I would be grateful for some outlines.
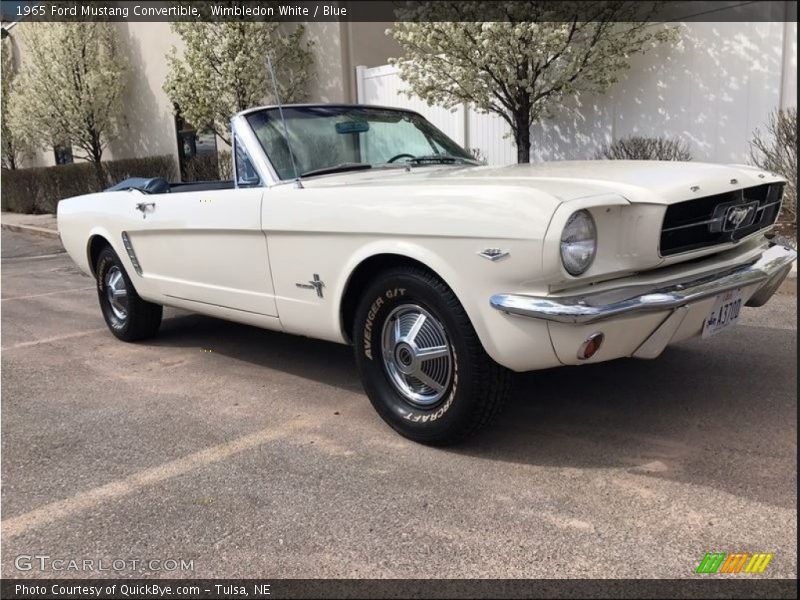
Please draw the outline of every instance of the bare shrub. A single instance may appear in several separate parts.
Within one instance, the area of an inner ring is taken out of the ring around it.
[[[487,159],[481,148],[477,147],[472,148],[466,148],[467,152],[476,160],[485,164],[487,163]]]
[[[605,145],[595,154],[595,159],[626,160],[651,160],[674,161],[689,161],[693,159],[687,143],[677,138],[653,137],[633,136],[619,140],[609,145]]]
[[[784,200],[779,222],[792,224],[796,234],[797,168],[797,111],[796,107],[783,110],[775,110],[770,114],[764,132],[757,128],[750,143],[750,159],[753,164],[764,170],[784,177],[787,181],[784,193]]]

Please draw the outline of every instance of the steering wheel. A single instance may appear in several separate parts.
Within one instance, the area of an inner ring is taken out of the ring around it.
[[[416,158],[415,156],[408,153],[401,153],[394,156],[387,161],[387,163],[392,163],[396,161],[401,158],[407,157],[412,159]]]

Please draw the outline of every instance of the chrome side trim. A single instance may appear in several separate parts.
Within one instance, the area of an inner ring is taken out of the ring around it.
[[[618,316],[624,316],[636,313],[668,310],[701,300],[732,289],[761,284],[753,296],[754,301],[766,302],[762,290],[774,292],[786,276],[797,255],[796,251],[787,246],[773,245],[765,250],[758,260],[725,271],[698,276],[685,280],[672,281],[649,286],[640,286],[580,295],[547,297],[518,294],[499,294],[491,297],[490,303],[492,307],[505,313],[564,323],[591,323]]]
[[[127,252],[133,266],[137,274],[141,276],[142,274],[142,269],[140,264],[138,260],[131,242],[127,233],[128,232],[123,231],[121,235],[124,246]]]

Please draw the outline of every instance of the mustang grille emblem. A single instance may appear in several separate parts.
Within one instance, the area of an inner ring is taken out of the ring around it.
[[[750,212],[751,208],[737,207],[733,207],[728,213],[726,220],[728,225],[732,225],[734,229],[739,227],[741,224],[747,217]]]
[[[734,231],[740,228],[752,224],[756,214],[756,208],[758,203],[751,203],[751,204],[740,206],[733,206],[728,209],[724,220],[723,231]]]

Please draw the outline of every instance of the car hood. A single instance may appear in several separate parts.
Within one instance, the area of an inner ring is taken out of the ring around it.
[[[699,162],[587,160],[583,161],[560,161],[492,167],[488,166],[454,166],[417,167],[410,169],[380,169],[327,176],[306,180],[303,184],[312,187],[348,185],[362,186],[385,185],[451,185],[488,186],[494,185],[532,188],[564,201],[606,194],[619,194],[631,202],[667,204],[782,180],[767,172],[745,165],[725,165]]]

